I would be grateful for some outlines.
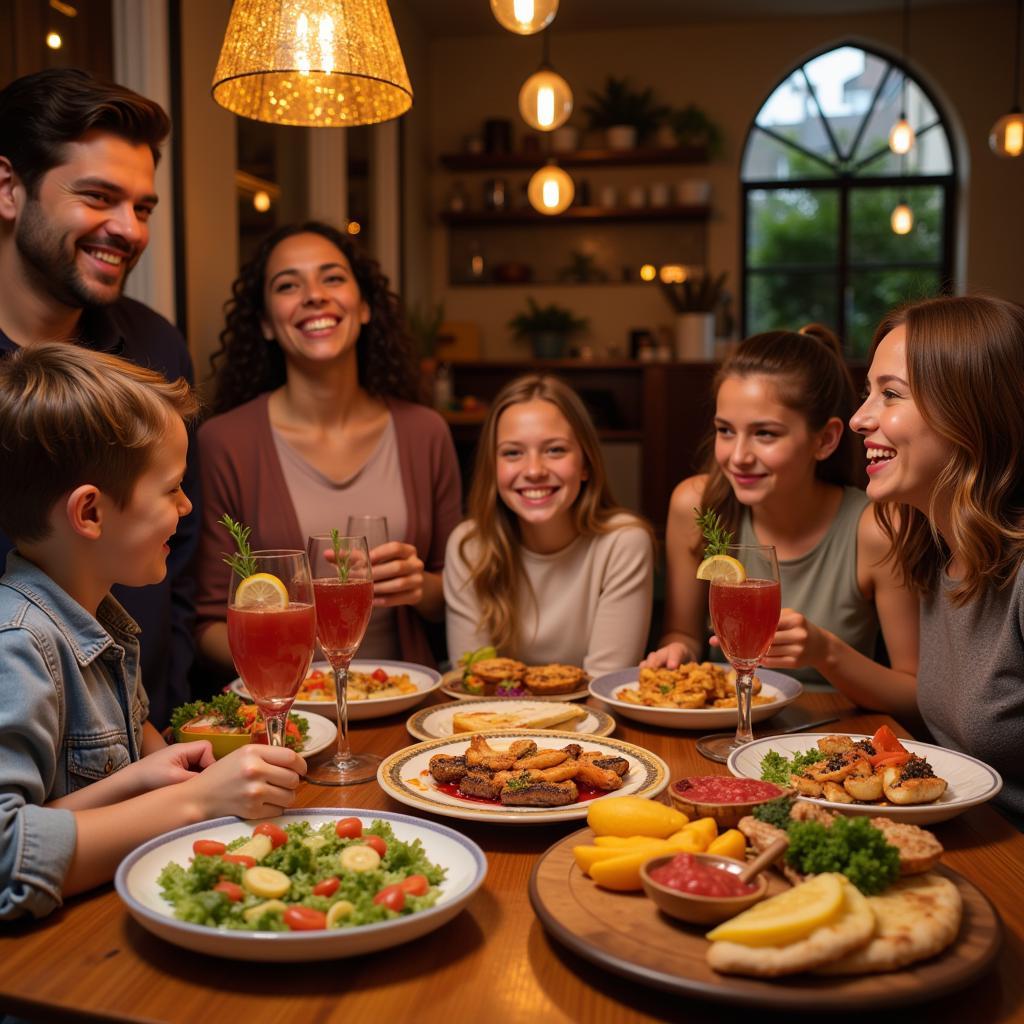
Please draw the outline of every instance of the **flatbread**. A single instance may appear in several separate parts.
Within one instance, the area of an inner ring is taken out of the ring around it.
[[[712,942],[708,948],[707,961],[711,968],[721,973],[746,975],[760,977],[773,977],[807,971],[836,960],[868,942],[875,931],[875,918],[866,898],[843,877],[844,899],[843,911],[835,921],[818,928],[805,938],[785,946],[747,946],[732,942],[720,941]]]
[[[893,971],[939,953],[954,941],[959,929],[962,912],[961,897],[956,885],[946,877],[930,871],[926,874],[901,878],[880,895],[869,897],[868,902],[876,920],[875,932],[868,943],[841,958],[818,969],[818,974],[847,975]]]

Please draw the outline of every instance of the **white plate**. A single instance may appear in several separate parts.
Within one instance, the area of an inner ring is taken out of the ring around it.
[[[970,756],[935,745],[900,738],[906,750],[926,758],[937,776],[948,781],[947,790],[939,800],[932,803],[909,806],[879,806],[868,804],[847,804],[820,799],[802,797],[833,811],[858,816],[886,817],[894,821],[921,825],[937,823],[954,817],[972,807],[992,799],[999,793],[1003,784],[1000,775],[987,764]],[[782,735],[757,739],[733,752],[726,765],[735,776],[760,779],[760,761],[770,749],[787,757],[816,747],[817,741],[827,734]],[[850,734],[853,740],[872,738],[868,736]]]
[[[543,703],[530,699],[488,698],[439,705],[417,711],[407,721],[406,726],[411,735],[422,740],[445,738],[453,736],[453,719],[456,713],[471,712],[512,712],[534,708],[552,709],[550,702]],[[605,711],[584,707],[585,715],[570,724],[558,723],[558,729],[583,735],[604,736],[614,732],[616,721]],[[456,734],[468,738],[469,734]]]
[[[446,826],[391,812],[356,809],[322,808],[289,811],[273,820],[281,826],[305,819],[313,826],[355,815],[367,826],[374,820],[388,821],[398,839],[409,842],[419,838],[429,859],[448,870],[435,906],[409,916],[349,929],[309,932],[240,932],[197,925],[174,919],[171,905],[164,900],[156,878],[170,861],[185,865],[192,856],[192,842],[199,837],[225,842],[250,833],[254,824],[232,817],[224,817],[175,830],[141,845],[122,861],[115,875],[115,887],[130,914],[147,930],[169,942],[200,953],[256,961],[284,962],[341,958],[376,951],[415,939],[443,925],[463,908],[483,882],[487,871],[486,856],[477,844]]]
[[[440,692],[452,698],[462,701],[486,699],[502,701],[509,700],[525,700],[551,702],[563,702],[584,699],[588,696],[588,690],[584,687],[568,694],[532,695],[525,697],[516,697],[504,698],[490,696],[482,699],[478,694],[467,693],[461,689],[461,670],[452,670],[445,673],[441,681]]]
[[[337,737],[337,727],[334,722],[318,714],[295,711],[296,716],[308,722],[308,730],[305,743],[299,752],[305,757],[311,757],[330,747]]]
[[[420,703],[440,686],[441,676],[436,670],[417,664],[388,660],[354,660],[349,669],[369,674],[381,667],[391,675],[405,673],[417,688],[417,692],[394,697],[379,698],[348,702],[348,717],[350,722],[381,717],[409,710]],[[292,709],[316,713],[337,721],[337,711],[335,701],[311,701],[295,700]],[[235,678],[229,688],[244,699],[252,700],[241,678]],[[317,670],[330,674],[331,668],[327,662],[314,662],[310,667],[310,672]]]
[[[455,756],[464,753],[469,743],[468,736],[427,741],[403,749],[387,757],[378,768],[377,781],[387,794],[402,803],[439,815],[469,820],[523,824],[584,819],[593,800],[555,808],[492,805],[461,799],[438,790],[428,770],[429,758],[439,753]],[[666,788],[669,777],[668,766],[656,755],[635,745],[608,738],[593,739],[570,732],[551,730],[510,730],[479,733],[498,749],[504,749],[515,739],[534,739],[541,748],[562,746],[566,743],[582,741],[584,748],[627,758],[629,765],[622,787],[608,796],[627,795],[654,797]]]
[[[617,713],[640,722],[672,729],[714,730],[735,727],[738,713],[735,708],[713,708],[685,709],[650,707],[630,703],[616,698],[615,694],[622,688],[639,689],[639,671],[636,667],[602,675],[590,683],[589,692]],[[756,674],[762,683],[762,694],[775,696],[776,700],[769,704],[752,705],[752,721],[756,723],[772,717],[783,708],[797,699],[803,691],[802,685],[790,676],[772,670],[758,669]]]

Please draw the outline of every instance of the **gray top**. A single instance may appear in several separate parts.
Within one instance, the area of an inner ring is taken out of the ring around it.
[[[977,600],[957,609],[947,597],[955,584],[943,573],[938,591],[921,603],[918,705],[923,718],[938,744],[964,752],[988,763],[1004,777],[1004,787],[996,802],[1017,815],[1024,815],[1024,762],[1020,759],[1024,743],[1024,570],[1021,566],[1012,584],[1001,591],[989,587]]]
[[[857,537],[859,521],[868,501],[866,494],[858,488],[846,487],[837,513],[826,534],[814,548],[798,558],[779,561],[782,605],[800,612],[816,625],[829,631],[854,649],[870,658],[874,657],[880,627],[875,604],[864,597],[857,580]],[[744,511],[737,544],[758,544],[747,507]],[[816,670],[809,668],[781,670],[805,683],[828,683]]]

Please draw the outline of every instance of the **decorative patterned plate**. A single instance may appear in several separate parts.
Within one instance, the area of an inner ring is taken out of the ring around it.
[[[551,710],[554,704],[537,702],[532,699],[501,699],[481,698],[479,699],[439,705],[417,711],[406,722],[407,729],[416,739],[427,740],[470,735],[466,733],[454,733],[453,720],[456,713],[479,712],[514,713],[519,710],[534,708]],[[586,707],[584,717],[575,720],[569,725],[558,724],[556,728],[581,735],[604,736],[611,734],[617,726],[614,718],[605,711]]]
[[[440,673],[426,666],[394,660],[353,660],[349,670],[369,674],[381,667],[390,674],[408,674],[411,683],[417,687],[417,692],[393,697],[377,698],[348,702],[348,717],[350,722],[387,716],[409,710],[419,704],[440,686],[441,678]],[[295,700],[293,710],[312,712],[337,721],[336,702],[332,699],[325,701]],[[228,688],[246,700],[252,700],[241,678],[235,678]],[[328,662],[314,662],[310,667],[310,672],[317,670],[327,673],[331,672]]]
[[[884,817],[897,821],[918,825],[934,824],[954,817],[972,807],[992,799],[1000,792],[1003,784],[1001,776],[987,764],[970,756],[931,744],[900,739],[906,749],[927,759],[937,776],[948,781],[947,790],[939,800],[932,803],[907,806],[839,803],[822,799],[806,798],[832,811],[850,815]],[[818,740],[828,734],[807,733],[796,735],[780,735],[757,739],[733,752],[726,765],[735,776],[760,778],[760,763],[766,753],[771,749],[787,757],[816,747]],[[871,737],[851,734],[854,740]]]
[[[638,689],[639,669],[631,668],[603,675],[590,683],[589,692],[615,713],[643,723],[671,729],[678,729],[711,731],[721,729],[735,728],[737,720],[736,708],[710,708],[688,709],[650,707],[621,700],[615,695],[624,688]],[[776,697],[772,704],[752,704],[752,721],[756,723],[771,717],[798,698],[803,691],[802,685],[790,676],[772,670],[758,669],[756,674],[762,683],[762,694]]]
[[[464,753],[470,740],[466,737],[439,739],[420,743],[400,750],[386,758],[378,768],[377,781],[389,796],[416,809],[444,816],[469,820],[518,824],[564,821],[585,818],[592,800],[559,807],[515,807],[491,804],[450,795],[439,789],[429,773],[428,764],[431,757],[439,753],[455,756]],[[622,787],[608,796],[629,795],[653,797],[664,791],[669,779],[669,767],[656,755],[632,744],[606,737],[598,739],[583,737],[576,733],[551,730],[511,730],[478,733],[500,750],[516,739],[534,739],[541,748],[562,746],[567,743],[581,741],[586,750],[599,750],[611,756],[623,756],[630,762]]]

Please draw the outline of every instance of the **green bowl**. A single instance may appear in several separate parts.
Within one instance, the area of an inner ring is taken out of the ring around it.
[[[176,729],[174,733],[176,742],[189,742],[199,740],[208,740],[211,744],[214,757],[220,759],[235,750],[251,742],[254,738],[248,733],[222,733]]]

